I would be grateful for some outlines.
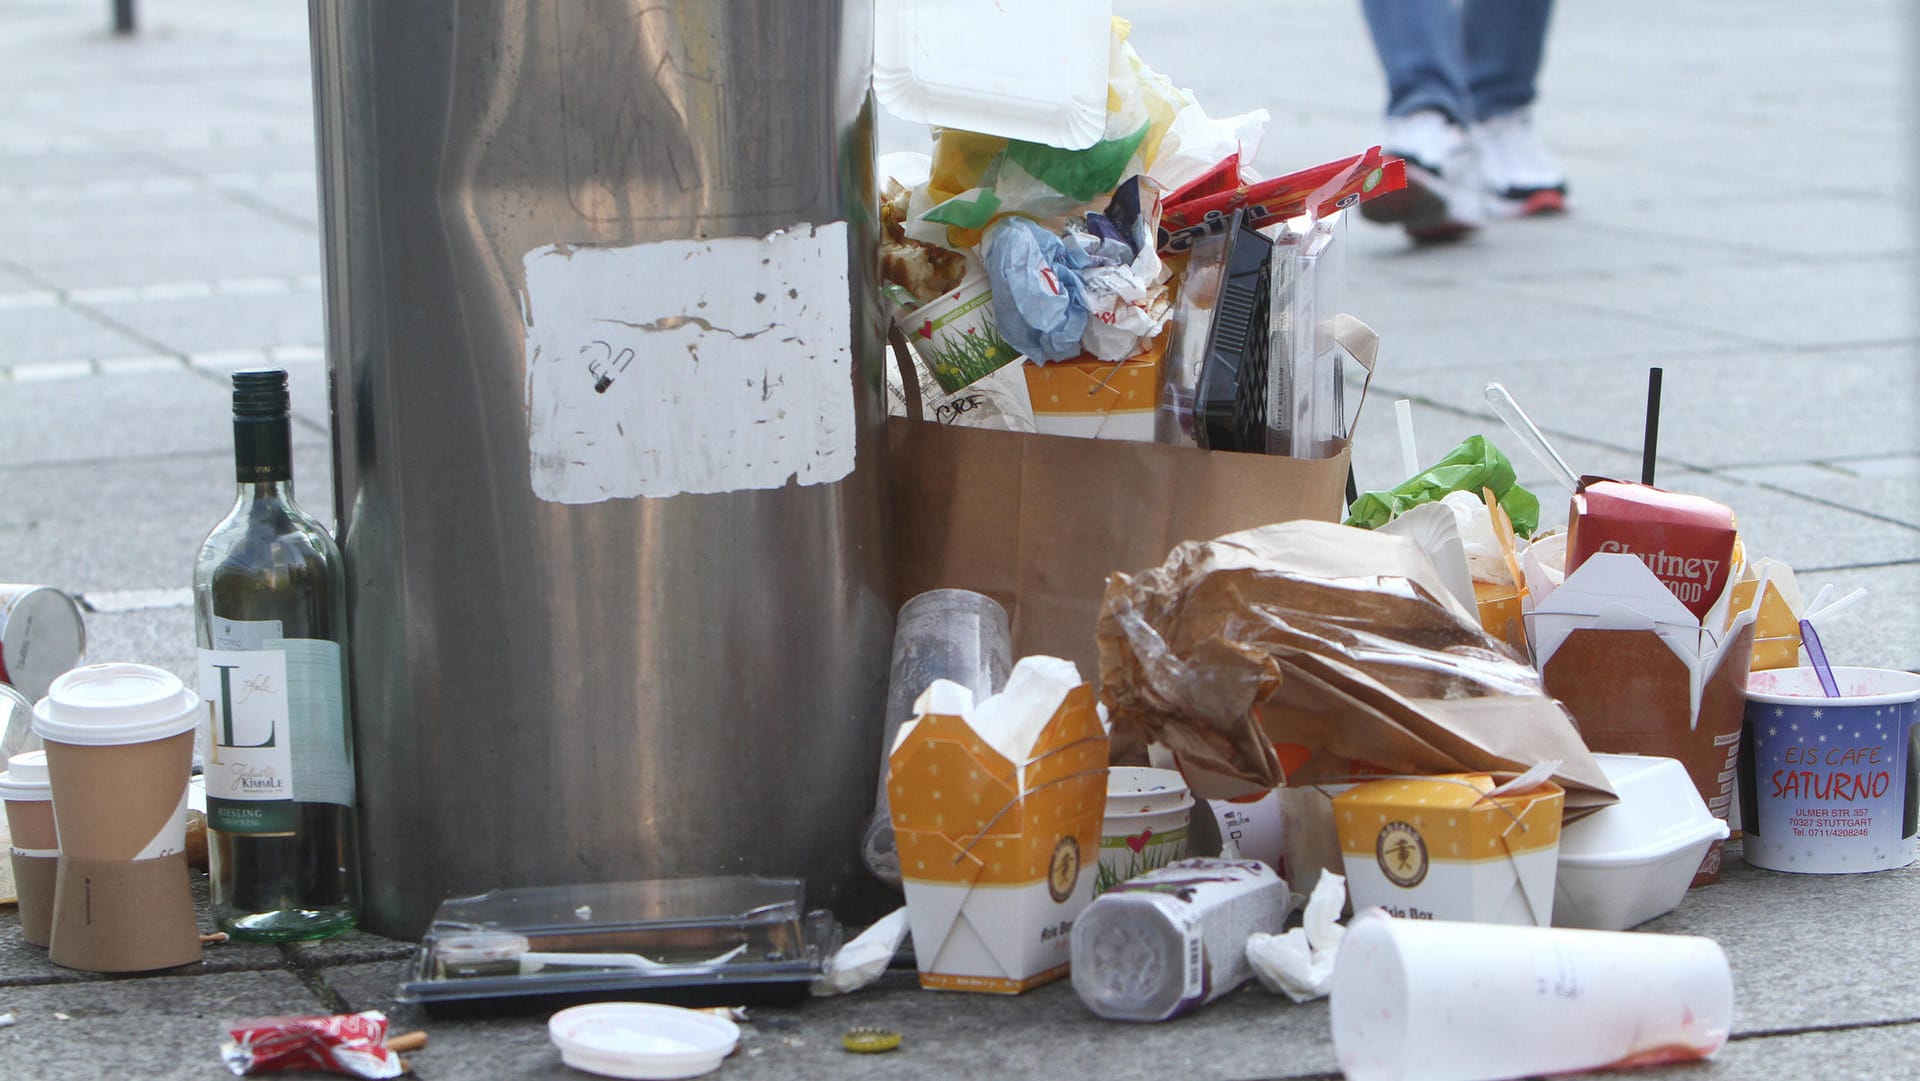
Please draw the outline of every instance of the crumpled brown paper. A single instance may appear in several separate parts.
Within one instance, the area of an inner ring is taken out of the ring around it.
[[[1482,630],[1476,615],[1450,595],[1429,558],[1407,539],[1312,520],[1271,525],[1176,547],[1162,566],[1133,575],[1110,575],[1098,623],[1102,695],[1111,712],[1116,754],[1154,740],[1174,750],[1184,767],[1265,787],[1343,781],[1358,773],[1521,772],[1542,761],[1561,760],[1554,778],[1565,789],[1570,812],[1615,801],[1606,779],[1562,707],[1548,696],[1536,670]]]

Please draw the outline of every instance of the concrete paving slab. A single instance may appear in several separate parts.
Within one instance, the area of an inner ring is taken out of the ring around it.
[[[198,677],[194,614],[189,606],[173,605],[123,612],[84,612],[87,637],[85,660],[90,663],[110,661],[129,661],[152,665],[173,673],[192,687],[197,686]],[[188,576],[178,588],[187,588]]]
[[[1555,1081],[1617,1081],[1622,1077],[1700,1081],[1730,1081],[1757,1078],[1818,1078],[1822,1081],[1878,1081],[1911,1075],[1920,1064],[1920,1024],[1894,1024],[1847,1031],[1804,1035],[1752,1036],[1733,1040],[1708,1062],[1681,1064],[1623,1073],[1616,1071],[1560,1075]]]
[[[1596,207],[1583,198],[1573,218],[1603,234],[1642,241],[1663,254],[1694,241],[1717,245],[1778,263],[1790,249],[1796,260],[1814,268],[1833,261],[1911,254],[1916,244],[1912,208],[1904,197],[1893,193],[1841,194],[1809,193],[1784,198],[1771,191],[1762,197],[1746,194],[1715,199],[1680,200],[1669,198],[1669,192],[1655,187],[1645,201],[1630,213],[1596,214]],[[1595,189],[1595,199],[1635,198],[1607,180],[1604,170],[1582,170],[1579,191]]]
[[[63,185],[105,177],[125,177],[155,172],[134,155],[111,149],[58,149],[17,130],[10,140],[4,131],[0,131],[0,191],[12,192],[38,185]]]
[[[1715,474],[1676,471],[1655,476],[1661,487],[1699,494],[1734,508],[1748,552],[1756,556],[1769,555],[1809,570],[1920,560],[1920,530],[1908,524],[1872,518],[1833,504],[1771,489],[1742,484]]]
[[[1513,288],[1528,295],[1555,298],[1596,311],[1626,314],[1780,345],[1820,348],[1908,343],[1916,337],[1911,283],[1905,262],[1877,260],[1824,263],[1816,270],[1783,255],[1774,267],[1716,268],[1624,274],[1605,280],[1570,283],[1551,280],[1518,284]]]
[[[1349,233],[1356,259],[1349,265],[1350,289],[1356,283],[1371,282],[1374,271],[1387,275],[1392,283],[1404,278],[1450,285],[1564,281],[1571,290],[1588,281],[1676,271],[1682,268],[1759,268],[1769,264],[1771,253],[1743,251],[1707,238],[1677,241],[1660,235],[1637,235],[1609,229],[1607,221],[1587,212],[1521,221],[1463,244],[1427,247],[1413,245],[1399,227],[1356,221]]]
[[[96,303],[90,307],[145,341],[155,342],[164,350],[188,355],[246,349],[318,346],[324,341],[322,299],[317,291],[302,288],[244,297],[239,302],[220,296],[192,296],[175,299],[142,299]]]
[[[1920,396],[1920,370],[1908,345],[1804,353],[1761,349],[1731,353],[1657,354],[1614,358],[1608,363],[1550,365],[1497,354],[1437,370],[1424,383],[1433,399],[1467,410],[1483,410],[1485,383],[1501,381],[1549,438],[1579,437],[1637,454],[1643,444],[1648,367],[1664,367],[1658,454],[1676,467],[1737,467],[1905,453],[1916,449],[1912,412]]]
[[[150,351],[149,344],[68,306],[34,304],[27,306],[0,308],[0,368],[78,361]]]
[[[1363,288],[1349,287],[1351,311],[1382,336],[1378,378],[1391,379],[1402,373],[1449,373],[1430,381],[1480,396],[1487,380],[1504,378],[1497,374],[1477,375],[1481,370],[1522,368],[1550,379],[1563,370],[1606,373],[1655,357],[1721,356],[1753,349],[1756,343],[1718,332],[1591,309],[1581,303],[1515,294],[1511,285],[1441,285],[1386,281],[1382,279]],[[1355,271],[1368,274],[1378,262]]]
[[[1321,1076],[1335,1069],[1324,1002],[1300,1006],[1251,984],[1193,1014],[1167,1025],[1122,1025],[1100,1021],[1083,1007],[1065,979],[1016,997],[923,992],[913,972],[894,970],[873,987],[853,995],[805,1001],[797,1006],[750,1006],[739,1050],[723,1067],[728,1078],[844,1077],[848,1079],[989,1076],[1158,1081],[1171,1076],[1200,1079]],[[325,970],[327,980],[353,1007],[386,1009],[398,1028],[427,1028],[431,1043],[415,1060],[424,1077],[472,1076],[493,1062],[498,1076],[537,1078],[555,1076],[562,1065],[545,1029],[550,1008],[485,1019],[440,1019],[390,999],[406,969],[403,962]],[[900,1052],[862,1057],[842,1050],[839,1036],[858,1025],[882,1027],[904,1034]]]
[[[217,176],[239,174],[256,174],[272,176],[284,183],[293,183],[296,178],[309,190],[315,189],[314,159],[315,149],[311,137],[305,140],[278,140],[266,143],[218,145],[186,149],[148,151],[149,160],[162,161],[179,170],[198,176]],[[274,106],[280,113],[303,112],[310,108],[311,84],[303,79],[300,84],[297,102],[293,105],[281,104]]]
[[[23,487],[0,506],[0,536],[8,536],[7,570],[18,580],[44,582],[77,591],[149,589],[189,585],[193,556],[209,529],[229,510],[234,498],[231,446],[222,449],[143,464],[140,470],[103,471],[89,463],[42,467],[37,474],[64,481],[56,488]],[[329,526],[333,523],[330,452],[326,444],[309,435],[294,450],[295,492],[304,507]],[[90,543],[100,537],[120,535],[123,542],[109,545]],[[87,489],[90,499],[72,499],[73,490]],[[0,468],[0,479],[13,471]],[[230,439],[228,428],[218,432]]]
[[[1908,564],[1828,572],[1813,572],[1796,576],[1808,600],[1824,585],[1833,585],[1835,599],[1857,588],[1866,588],[1870,593],[1853,607],[1815,625],[1832,664],[1920,671],[1920,621],[1913,617],[1920,609],[1920,566]]]
[[[1852,507],[1920,527],[1920,453],[1910,452],[1855,458],[1722,470],[1722,475],[1741,482],[1789,492],[1827,502]]]
[[[11,238],[6,259],[49,286],[74,291],[255,279],[265,276],[310,277],[320,274],[319,248],[311,230],[290,225],[279,216],[203,182],[182,179],[178,186],[114,181],[76,185],[71,199],[36,190],[31,198],[0,204],[0,234]],[[245,243],[209,245],[208,236],[244,231]]]
[[[106,986],[0,987],[0,1010],[14,1013],[16,1024],[0,1030],[0,1056],[8,1077],[17,1081],[60,1081],[80,1077],[137,1077],[159,1081],[211,1081],[232,1076],[218,1057],[228,1021],[260,1016],[312,1014],[319,1003],[295,975],[279,970],[206,977],[162,977],[118,981]]]
[[[1831,957],[1836,945],[1826,913],[1844,910],[1849,926],[1910,926],[1914,918],[1912,899],[1920,878],[1920,866],[1861,875],[1789,875],[1750,867],[1737,853],[1738,844],[1728,845],[1721,884],[1694,890],[1677,910],[1636,929],[1645,932],[1707,935],[1722,944],[1735,974],[1735,1032],[1740,1034],[1798,1029],[1815,1025],[1920,1020],[1920,973],[1899,950],[1843,949],[1844,964],[1811,963],[1814,956]]]
[[[230,394],[202,375],[183,369],[73,381],[12,382],[0,396],[0,460],[9,467],[152,457],[198,452],[231,452]],[[48,417],[62,418],[56,427],[32,422]]]

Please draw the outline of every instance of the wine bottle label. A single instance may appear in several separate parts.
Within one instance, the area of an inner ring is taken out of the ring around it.
[[[345,735],[339,644],[324,640],[279,638],[277,624],[245,624],[220,620],[214,629],[216,645],[233,645],[252,637],[260,648],[224,648],[200,650],[200,687],[208,704],[206,772],[209,828],[238,833],[285,833],[294,830],[294,803],[352,804],[353,782]]]

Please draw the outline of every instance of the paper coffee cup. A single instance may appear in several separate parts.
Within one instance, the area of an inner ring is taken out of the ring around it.
[[[1331,995],[1330,1017],[1337,1058],[1348,1081],[1479,1081],[1706,1058],[1726,1043],[1732,1020],[1733,984],[1726,957],[1717,943],[1702,937],[1398,919],[1375,912],[1354,918],[1340,946]]]
[[[59,965],[95,971],[138,971],[190,963],[201,957],[185,855],[187,793],[195,728],[201,716],[201,699],[172,674],[143,664],[112,663],[79,667],[57,678],[35,709],[34,729],[44,740],[60,849],[49,957]]]
[[[1144,767],[1109,767],[1108,788],[1094,892],[1096,896],[1120,882],[1163,867],[1187,855],[1194,801],[1179,771]]]
[[[23,935],[28,944],[46,948],[50,938],[54,889],[59,849],[49,780],[44,750],[11,756],[5,773],[0,773],[0,800],[4,802],[11,839],[10,856]]]

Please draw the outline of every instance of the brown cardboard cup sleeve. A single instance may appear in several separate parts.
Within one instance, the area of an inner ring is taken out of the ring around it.
[[[55,884],[51,960],[64,967],[99,972],[133,972],[167,968],[199,961],[202,955],[185,853],[142,861],[77,859],[64,855],[59,858]]]
[[[28,856],[15,851],[10,854],[14,878],[20,902],[18,909],[23,939],[30,945],[46,948],[50,941],[52,918],[52,902],[58,858],[54,856]]]

